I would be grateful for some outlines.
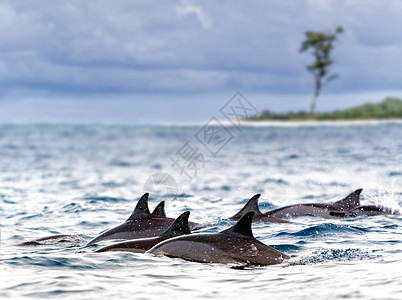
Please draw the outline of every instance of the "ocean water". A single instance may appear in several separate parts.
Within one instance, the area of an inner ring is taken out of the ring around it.
[[[190,220],[209,225],[201,232],[217,232],[235,224],[227,218],[237,212],[255,193],[261,193],[260,206],[263,211],[286,205],[304,202],[329,202],[341,199],[358,188],[363,188],[361,204],[376,204],[398,209],[402,204],[402,124],[394,122],[383,123],[335,124],[236,126],[223,125],[213,134],[200,125],[188,126],[26,125],[0,125],[0,212],[1,234],[0,257],[0,298],[26,298],[101,299],[131,298],[138,299],[173,298],[268,299],[272,297],[276,299],[402,299],[402,216],[382,216],[335,220],[306,217],[295,219],[289,224],[254,223],[253,230],[255,237],[265,243],[293,256],[289,261],[275,266],[251,267],[217,264],[202,264],[144,254],[118,253],[92,253],[97,246],[82,248],[87,241],[100,233],[125,221],[143,192],[150,191],[150,209],[165,199],[167,216],[175,217],[185,210],[191,210]],[[74,234],[78,238],[27,246],[16,246],[22,242],[54,234]]]

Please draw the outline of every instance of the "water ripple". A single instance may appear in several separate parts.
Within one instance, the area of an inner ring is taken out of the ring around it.
[[[286,299],[335,299],[348,297],[365,299],[374,298],[392,299],[401,294],[402,220],[399,216],[362,217],[338,220],[325,220],[309,217],[294,219],[289,224],[253,223],[253,234],[264,243],[293,257],[287,262],[276,266],[256,267],[242,267],[220,264],[202,264],[144,254],[120,253],[92,253],[93,248],[81,248],[87,240],[107,229],[122,223],[131,213],[137,200],[144,192],[144,183],[156,172],[169,173],[177,183],[178,189],[169,194],[166,189],[150,191],[150,209],[163,200],[168,217],[177,216],[185,210],[192,211],[189,219],[209,225],[197,232],[212,233],[227,229],[236,223],[229,220],[255,193],[261,193],[260,206],[262,211],[303,202],[334,202],[358,188],[363,187],[361,203],[397,207],[402,204],[401,134],[402,124],[379,124],[374,125],[279,126],[225,127],[236,137],[215,156],[193,138],[201,126],[21,125],[0,125],[0,204],[1,226],[0,267],[4,275],[0,283],[0,298],[50,298],[59,296],[64,299],[129,298],[203,298],[237,299],[252,296],[254,300],[274,297]],[[208,163],[196,172],[191,180],[172,164],[171,160],[187,141],[203,153]],[[15,244],[55,234],[76,234],[79,239],[37,243],[21,247]]]

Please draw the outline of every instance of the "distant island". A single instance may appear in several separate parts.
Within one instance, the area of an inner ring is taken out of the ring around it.
[[[397,98],[388,97],[380,103],[366,103],[362,105],[353,107],[343,110],[338,110],[331,112],[325,112],[321,113],[317,112],[313,114],[304,111],[283,113],[274,113],[267,110],[262,111],[260,115],[248,118],[247,120],[286,120],[292,121],[315,120],[345,120],[378,119],[387,119],[402,118],[402,100]]]

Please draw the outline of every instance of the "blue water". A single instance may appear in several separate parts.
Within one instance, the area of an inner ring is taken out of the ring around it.
[[[150,205],[151,210],[161,199],[166,200],[167,216],[174,217],[186,210],[191,210],[190,220],[210,225],[201,232],[217,232],[234,224],[228,218],[239,210],[252,195],[261,193],[260,205],[263,211],[289,204],[304,202],[328,202],[338,200],[359,188],[363,188],[362,204],[382,204],[396,209],[402,205],[402,123],[381,123],[356,125],[244,126],[239,129],[224,125],[231,138],[215,145],[197,136],[201,126],[22,125],[0,125],[0,205],[1,235],[0,258],[0,298],[37,298],[90,299],[133,298],[137,299],[172,298],[270,299],[335,299],[343,297],[357,299],[402,299],[402,216],[359,217],[354,219],[328,220],[310,217],[295,219],[289,224],[253,223],[254,234],[261,241],[293,256],[288,262],[274,266],[245,268],[216,264],[202,264],[142,254],[120,253],[92,253],[93,248],[81,249],[87,240],[127,219],[139,197],[152,186],[145,184],[153,174],[170,174],[170,193],[165,193],[167,182],[158,183],[151,192]],[[188,167],[191,178],[174,165],[172,159],[185,159],[178,155],[187,143],[199,154],[197,172]],[[79,238],[57,243],[45,243],[35,246],[14,246],[18,243],[53,234],[76,234]]]

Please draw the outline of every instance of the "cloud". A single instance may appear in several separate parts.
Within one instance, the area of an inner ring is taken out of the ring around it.
[[[203,28],[207,29],[211,27],[211,21],[206,15],[204,11],[201,7],[191,3],[187,0],[181,0],[181,5],[176,8],[177,13],[180,17],[184,17],[188,15],[195,15],[195,16],[202,26]]]
[[[345,26],[345,32],[338,41],[334,52],[336,63],[333,67],[333,71],[340,74],[340,78],[327,86],[326,91],[336,93],[372,90],[399,89],[400,85],[398,81],[402,56],[402,37],[398,31],[402,24],[402,2],[390,0],[386,5],[374,0],[341,1],[321,0],[292,1],[288,0],[252,1],[154,1],[150,0],[82,1],[75,0],[63,2],[44,0],[28,1],[3,0],[0,5],[0,85],[4,95],[18,90],[26,90],[52,94],[85,93],[195,93],[232,92],[240,89],[266,93],[288,94],[311,93],[312,81],[304,66],[312,59],[308,54],[298,52],[304,31],[309,29],[331,31],[338,25]]]

